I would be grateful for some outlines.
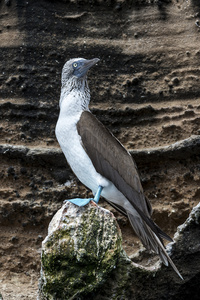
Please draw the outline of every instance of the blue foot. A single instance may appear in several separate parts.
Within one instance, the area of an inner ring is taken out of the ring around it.
[[[98,203],[103,187],[101,186],[99,186],[94,198],[90,198],[86,199],[78,198],[67,200],[64,201],[65,204],[65,201],[68,201],[80,207],[87,205],[90,201],[95,201],[93,202]]]
[[[94,200],[92,198],[86,199],[78,198],[74,198],[76,199],[66,200],[80,207],[87,205],[91,200]]]

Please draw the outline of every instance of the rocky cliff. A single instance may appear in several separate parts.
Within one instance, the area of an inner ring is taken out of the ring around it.
[[[200,5],[198,0],[110,1],[39,1],[12,0],[0,2],[0,54],[1,62],[0,85],[1,94],[0,105],[0,243],[1,288],[0,292],[5,299],[36,299],[37,280],[40,269],[40,256],[41,242],[46,235],[48,224],[54,214],[62,205],[63,199],[75,197],[84,197],[89,193],[75,178],[64,159],[55,138],[54,130],[59,110],[60,77],[63,63],[71,57],[100,58],[100,64],[89,73],[89,81],[91,92],[91,110],[133,154],[138,166],[145,192],[152,204],[154,211],[153,217],[160,227],[172,236],[178,226],[186,220],[192,208],[199,202],[200,194],[199,186],[200,180],[199,143],[200,107],[199,101],[200,83],[200,38]],[[114,212],[122,231],[124,249],[133,257],[141,245],[133,233],[126,219],[113,210],[102,199],[101,206],[108,208]],[[145,265],[151,265],[154,258],[143,255],[138,260]]]

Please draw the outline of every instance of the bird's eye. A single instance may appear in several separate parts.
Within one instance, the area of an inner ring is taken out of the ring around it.
[[[74,69],[75,68],[79,65],[75,62],[73,64]]]

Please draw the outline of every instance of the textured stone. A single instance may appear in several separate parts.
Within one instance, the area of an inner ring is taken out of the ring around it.
[[[42,244],[42,264],[40,286],[40,295],[38,299],[74,299],[78,299],[92,293],[101,286],[105,282],[109,275],[113,270],[118,268],[119,261],[122,260],[130,265],[131,262],[124,252],[121,243],[122,239],[120,230],[112,213],[91,203],[84,207],[78,207],[71,203],[66,202],[60,210],[56,214],[49,225],[48,234]],[[121,280],[120,286],[127,284]],[[127,273],[127,269],[124,271]]]
[[[122,248],[121,241],[121,233],[114,217],[110,212],[102,208],[91,203],[84,207],[80,208],[68,202],[56,213],[49,226],[48,235],[42,243],[42,262],[41,275],[38,296],[38,300],[59,300],[69,299],[84,300],[88,299],[99,300],[113,300],[117,299],[130,300],[136,299],[161,300],[187,300],[190,294],[192,299],[198,300],[200,288],[198,282],[200,275],[200,225],[200,203],[193,209],[188,218],[183,225],[179,226],[173,242],[167,246],[167,250],[183,276],[185,280],[181,280],[175,273],[171,267],[165,267],[161,263],[153,265],[149,268],[141,267],[130,260]],[[152,286],[158,287],[152,290]]]

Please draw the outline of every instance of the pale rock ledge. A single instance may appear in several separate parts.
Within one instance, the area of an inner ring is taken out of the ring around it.
[[[183,300],[188,299],[188,295],[191,295],[192,299],[199,299],[198,288],[198,283],[200,275],[200,204],[195,207],[184,224],[179,227],[175,237],[174,243],[169,244],[167,248],[170,255],[184,278],[182,281],[170,267],[166,267],[161,264],[154,265],[148,269],[133,263],[122,248],[122,241],[121,232],[115,218],[112,213],[102,208],[91,202],[84,207],[78,207],[71,203],[66,201],[50,222],[48,231],[48,235],[42,243],[41,270],[41,274],[39,283],[38,300],[62,300],[66,299],[87,300],[138,300],[142,299],[155,300]]]

